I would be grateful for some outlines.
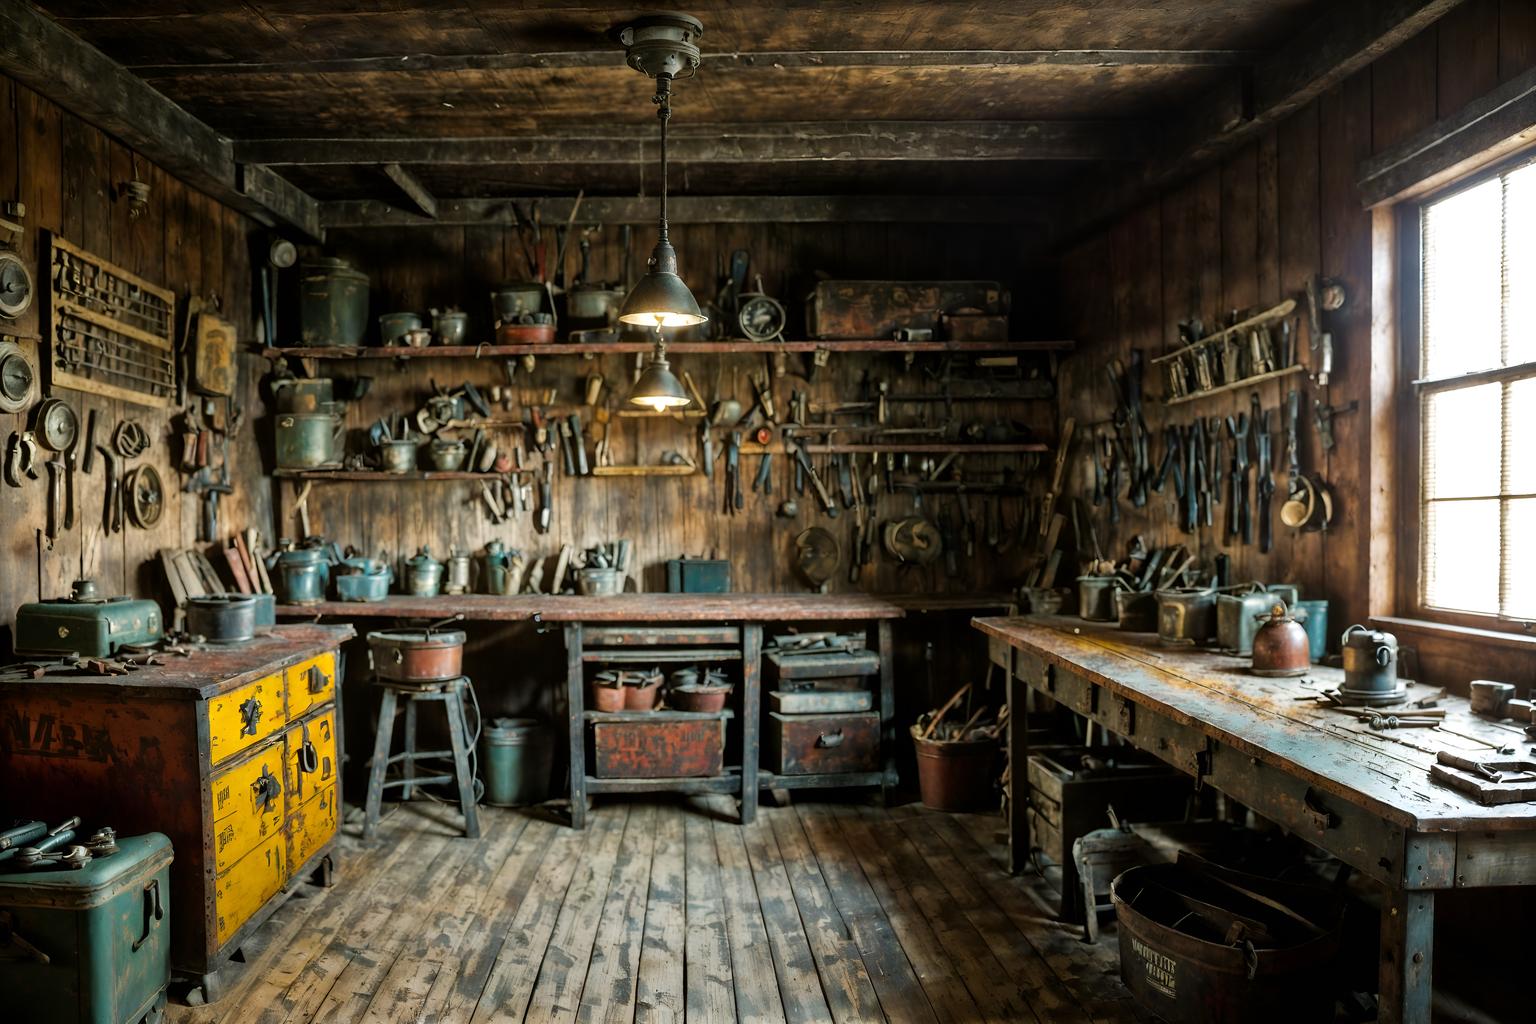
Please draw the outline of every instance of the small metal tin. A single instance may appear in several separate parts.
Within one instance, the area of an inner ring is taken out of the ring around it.
[[[1190,646],[1206,643],[1215,637],[1215,591],[1204,588],[1176,588],[1157,591],[1159,640],[1169,646]]]

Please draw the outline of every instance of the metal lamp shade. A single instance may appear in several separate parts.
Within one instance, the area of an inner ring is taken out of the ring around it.
[[[668,361],[662,356],[657,355],[648,362],[641,377],[632,390],[628,399],[630,403],[659,411],[686,407],[691,400],[679,380],[671,371]]]
[[[664,236],[657,243],[650,258],[648,271],[627,295],[618,318],[620,322],[655,328],[674,328],[698,325],[707,321],[692,293],[678,275],[676,253]]]

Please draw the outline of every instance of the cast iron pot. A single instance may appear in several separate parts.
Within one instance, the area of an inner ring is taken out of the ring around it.
[[[462,655],[466,634],[459,630],[432,631],[428,630],[371,631],[367,636],[376,673],[380,679],[398,682],[420,683],[454,679],[461,675]]]
[[[186,629],[191,634],[201,636],[209,643],[232,643],[250,640],[255,636],[257,603],[251,596],[235,593],[224,593],[188,598],[186,605]]]

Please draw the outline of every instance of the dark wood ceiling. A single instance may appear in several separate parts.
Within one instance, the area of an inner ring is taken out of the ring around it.
[[[686,8],[704,22],[704,67],[676,89],[674,126],[710,133],[712,126],[754,126],[769,136],[741,150],[700,144],[678,155],[673,187],[692,195],[941,195],[1056,196],[1096,173],[1141,157],[1147,138],[1204,97],[1245,94],[1252,70],[1336,6],[1323,0],[987,0],[911,3],[888,0],[696,0]],[[399,162],[434,195],[444,199],[547,194],[637,195],[655,189],[654,147],[635,140],[655,122],[648,81],[626,67],[611,32],[643,9],[602,4],[279,0],[138,0],[42,0],[43,12],[231,140],[242,163],[267,164],[317,199],[405,200],[382,166]],[[946,152],[947,136],[904,152],[901,140],[870,148],[835,136],[807,139],[801,125],[870,123],[970,124],[981,141]],[[546,148],[470,155],[476,140],[545,140],[576,132],[595,144],[625,139],[622,158],[551,157]],[[989,125],[1061,125],[1075,133],[1052,147],[1030,135],[994,140]],[[388,141],[452,140],[428,159],[395,154]],[[323,156],[325,141],[374,139],[380,146],[347,157]],[[463,160],[451,149],[465,139]]]

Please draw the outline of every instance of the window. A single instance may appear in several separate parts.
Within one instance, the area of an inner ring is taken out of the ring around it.
[[[1536,161],[1530,161],[1425,203],[1420,209],[1418,238],[1422,270],[1418,325],[1419,535],[1418,603],[1423,609],[1491,615],[1506,619],[1536,619]]]

